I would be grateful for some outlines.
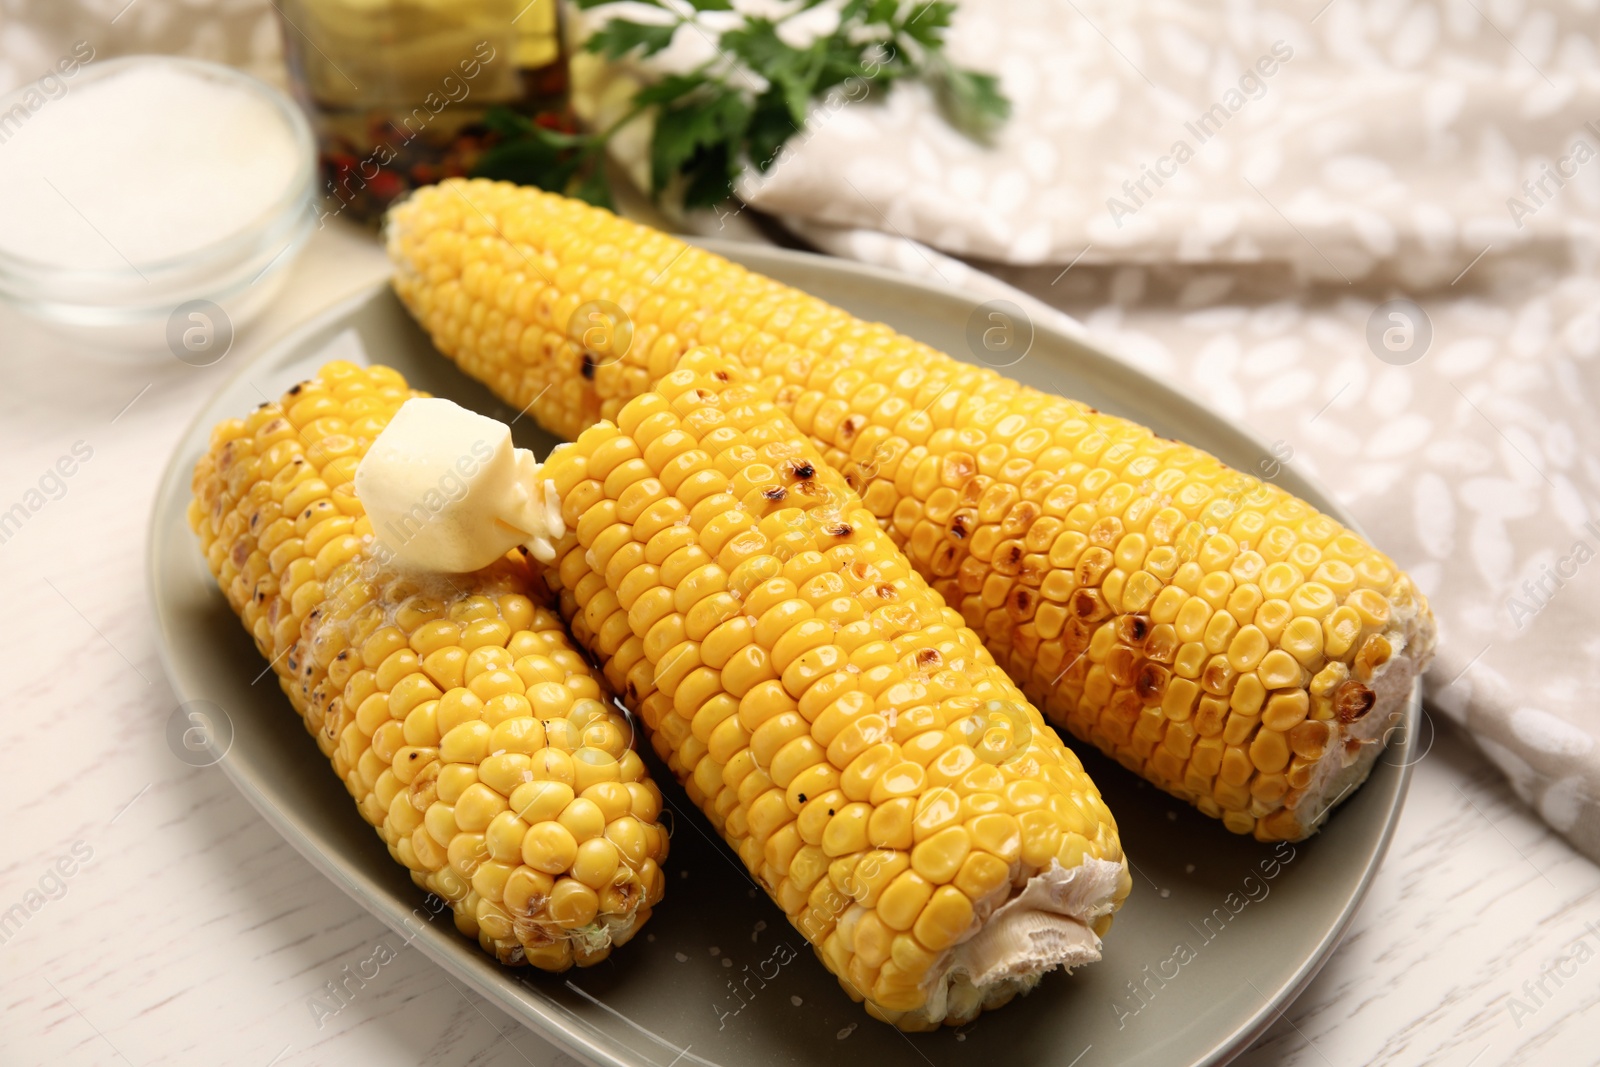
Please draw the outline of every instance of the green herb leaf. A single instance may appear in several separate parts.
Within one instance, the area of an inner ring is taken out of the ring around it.
[[[502,105],[497,105],[490,108],[485,115],[484,123],[488,130],[507,139],[531,135],[536,125],[524,116]]]
[[[617,18],[609,21],[588,38],[584,45],[586,51],[604,54],[606,58],[615,60],[639,48],[643,56],[648,56],[660,51],[669,45],[677,28],[677,23],[659,24],[649,24],[633,22]]]
[[[531,135],[556,148],[577,148],[588,150],[597,146],[597,136],[592,134],[568,133],[533,124]]]
[[[793,66],[798,53],[777,35],[776,26],[770,19],[752,16],[740,27],[726,31],[720,37],[719,44],[721,48],[743,60],[745,64],[770,80],[772,75],[768,68],[774,65],[786,67]]]
[[[557,192],[563,191],[577,169],[576,157],[566,160],[560,150],[539,139],[531,138],[505,142],[484,151],[473,171],[474,176],[514,182]]]
[[[724,196],[733,176],[733,160],[728,151],[728,142],[741,143],[753,110],[739,92],[726,86],[708,88],[707,94],[693,99],[682,99],[664,108],[657,117],[652,144],[652,191],[659,194],[675,174],[693,169],[690,182],[704,188],[699,172],[719,164],[723,175]]]
[[[571,133],[555,130],[540,125],[525,116],[502,105],[495,105],[485,114],[484,123],[488,130],[508,140],[524,138],[535,138],[554,148],[574,148],[587,149],[596,145],[596,136],[591,134]]]
[[[671,188],[681,190],[685,207],[712,206],[730,195],[735,181],[745,166],[767,173],[779,160],[784,145],[803,128],[814,102],[843,87],[850,101],[860,100],[906,77],[927,81],[947,122],[976,140],[987,141],[1011,110],[995,76],[954,67],[944,55],[944,42],[957,6],[949,0],[844,0],[837,29],[802,48],[792,47],[778,31],[784,19],[753,16],[719,35],[716,58],[691,71],[666,75],[635,92],[630,110],[604,131],[581,136],[548,129],[503,108],[492,109],[484,123],[504,141],[486,152],[476,173],[537,185],[610,206],[602,152],[609,137],[640,114],[655,114],[650,157],[651,190],[658,197]],[[614,60],[630,54],[651,55],[667,47],[678,27],[689,21],[681,6],[667,7],[662,0],[640,0],[673,16],[669,24],[648,24],[613,16],[585,42],[585,49]],[[695,12],[732,10],[731,0],[687,0]],[[570,0],[581,10],[600,8],[616,0]],[[802,0],[789,14],[815,8],[826,0]],[[765,87],[755,83],[751,70],[765,79]]]
[[[777,161],[782,147],[798,130],[781,87],[771,87],[757,99],[747,131],[747,153],[751,162],[764,174]]]
[[[792,48],[779,37],[776,24],[766,18],[750,18],[743,27],[723,33],[720,45],[777,87],[787,108],[791,122],[796,128],[803,123],[811,100],[816,95],[818,75],[827,56],[831,38],[820,39],[804,50]]]
[[[862,20],[868,24],[891,25],[899,8],[899,0],[863,0],[859,6]],[[842,15],[841,22],[845,21]]]
[[[934,51],[942,49],[944,32],[949,28],[955,9],[955,4],[940,0],[914,4],[900,30],[924,47]]]
[[[515,182],[577,197],[607,207],[612,205],[601,165],[605,139],[598,135],[574,134],[548,129],[507,108],[495,107],[485,114],[485,126],[504,139],[481,154],[472,176]]]
[[[615,210],[602,160],[596,158],[585,176],[569,189],[569,195],[599,207]]]
[[[943,114],[952,126],[976,140],[987,141],[1010,115],[1010,102],[1000,89],[998,78],[994,75],[966,70],[941,63],[930,75],[936,98]]]
[[[697,152],[683,171],[686,181],[683,200],[686,208],[706,208],[716,205],[730,196],[737,173],[727,142],[708,146]]]
[[[712,84],[704,76],[688,74],[671,74],[654,83],[639,89],[633,97],[634,108],[642,108],[652,105],[667,104],[689,94],[703,89]]]

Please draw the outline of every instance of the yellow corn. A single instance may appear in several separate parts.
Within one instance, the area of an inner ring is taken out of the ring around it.
[[[415,394],[393,370],[333,363],[274,402],[217,426],[195,470],[189,517],[217,581],[361,810],[417,884],[452,904],[457,927],[504,963],[526,962],[549,971],[596,963],[634,935],[661,897],[668,836],[658,823],[661,796],[630,743],[630,731],[552,611],[532,598],[541,591],[537,568],[513,555],[478,573],[425,580],[397,576],[382,560],[351,482],[358,462],[398,407]]]
[[[391,214],[388,237],[397,291],[448,357],[568,439],[650,387],[693,345],[714,346],[766,377],[780,405],[841,473],[926,579],[980,633],[993,656],[1054,721],[1238,832],[1266,840],[1304,838],[1367,771],[1433,647],[1436,630],[1424,597],[1392,561],[1350,531],[1275,486],[1229,469],[1212,456],[1081,404],[1038,392],[847,314],[695,247],[577,201],[507,184],[453,181],[420,191]]]
[[[574,636],[602,661],[607,677],[645,721],[658,753],[848,992],[878,1017],[910,1030],[964,1021],[1031,988],[1044,968],[974,984],[966,974],[951,974],[951,948],[972,938],[995,909],[1054,861],[1067,871],[1104,880],[1104,895],[1081,923],[1101,935],[1130,886],[1114,822],[1080,763],[873,520],[856,495],[762,390],[722,356],[698,349],[661,382],[551,456],[543,470],[561,494],[567,530],[553,572]]]

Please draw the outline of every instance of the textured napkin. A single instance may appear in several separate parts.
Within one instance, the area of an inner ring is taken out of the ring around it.
[[[963,7],[948,38],[956,62],[999,74],[1016,111],[992,149],[950,130],[920,85],[903,84],[882,100],[821,102],[770,174],[741,180],[739,195],[823,249],[998,295],[1011,284],[1080,317],[1092,339],[1255,430],[1330,487],[1428,594],[1441,621],[1442,651],[1427,679],[1430,708],[1466,726],[1529,804],[1592,858],[1600,851],[1600,562],[1600,272],[1595,263],[1600,204],[1600,56],[1593,5],[1473,0],[1379,4],[1350,0],[1216,4],[1190,0],[988,0]],[[704,34],[687,29],[653,60],[580,71],[584,107],[614,114],[631,85],[698,56]],[[637,175],[645,130],[617,143],[619,160]]]

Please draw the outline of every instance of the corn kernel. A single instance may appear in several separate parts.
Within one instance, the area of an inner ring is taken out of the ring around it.
[[[1268,701],[1262,716],[1262,723],[1272,730],[1287,733],[1304,720],[1309,711],[1309,699],[1305,691],[1297,689],[1274,694]]]

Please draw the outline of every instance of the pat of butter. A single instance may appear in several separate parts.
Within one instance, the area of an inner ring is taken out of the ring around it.
[[[509,426],[439,398],[413,398],[404,403],[361,461],[354,478],[356,492],[371,521],[375,537],[401,562],[419,569],[460,573],[483,569],[520,544],[542,562],[554,560],[554,540],[566,533],[554,483],[541,477],[541,466],[530,451],[513,447]]]

